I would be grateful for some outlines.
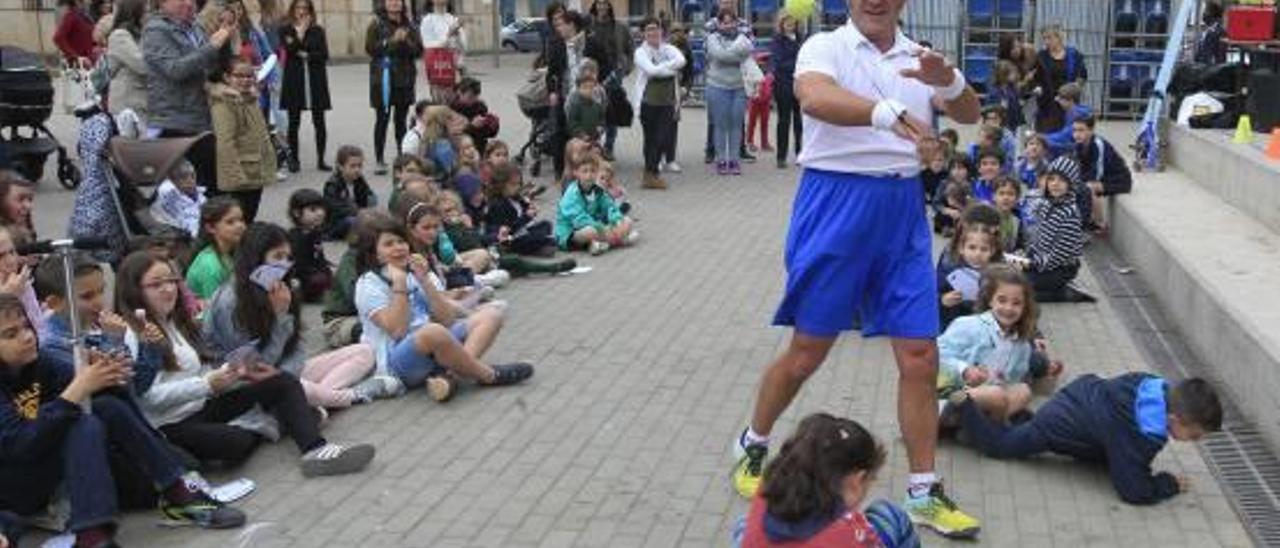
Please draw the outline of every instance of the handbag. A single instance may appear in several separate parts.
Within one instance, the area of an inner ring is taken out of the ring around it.
[[[429,85],[440,87],[451,87],[455,85],[457,80],[457,62],[456,53],[451,48],[428,48],[423,51],[424,69]]]
[[[606,89],[607,102],[606,113],[605,117],[607,125],[617,127],[631,127],[634,116],[633,108],[627,96],[625,89],[620,85],[616,84]]]

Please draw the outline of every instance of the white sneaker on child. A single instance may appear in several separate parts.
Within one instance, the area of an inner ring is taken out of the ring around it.
[[[594,241],[589,244],[588,249],[589,254],[593,256],[597,256],[606,252],[611,248],[607,242],[599,241]]]
[[[500,269],[494,269],[487,272],[475,276],[476,281],[488,287],[495,288],[499,288],[504,286],[510,281],[511,276],[507,271]]]
[[[637,243],[639,239],[640,235],[639,231],[633,228],[626,237],[626,241],[627,245],[633,245]]]
[[[682,173],[682,166],[677,162],[673,161],[666,164],[665,167],[666,171],[677,174]]]

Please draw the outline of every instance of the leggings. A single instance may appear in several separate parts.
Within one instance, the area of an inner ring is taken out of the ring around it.
[[[215,462],[230,466],[237,465],[247,459],[261,440],[256,433],[226,424],[258,405],[273,413],[301,452],[305,453],[325,443],[318,430],[318,419],[308,404],[302,386],[296,377],[282,372],[262,381],[244,386],[210,398],[200,411],[176,423],[164,425],[160,429],[173,444],[185,450],[204,463]]]
[[[343,408],[351,406],[354,392],[349,388],[365,377],[374,367],[375,358],[373,348],[366,344],[354,344],[314,356],[306,361],[301,372],[301,384],[307,400],[310,404],[330,408]]]
[[[310,111],[316,142],[317,163],[324,163],[327,137],[327,131],[325,119],[325,111],[320,109],[314,109]],[[298,138],[299,128],[302,114],[302,110],[290,110],[288,114],[288,128],[287,137],[292,159],[296,162],[300,157]]]
[[[758,128],[760,139],[760,149],[766,149],[770,148],[769,139],[769,124],[770,110],[771,106],[769,102],[748,101],[748,110],[747,135],[746,141],[749,145],[753,145],[756,141],[755,137]]]
[[[377,109],[374,132],[375,159],[380,164],[385,164],[385,156],[384,156],[386,135],[389,121],[394,119],[395,145],[398,154],[400,145],[406,132],[407,117],[409,108],[409,104],[396,104],[390,109]]]

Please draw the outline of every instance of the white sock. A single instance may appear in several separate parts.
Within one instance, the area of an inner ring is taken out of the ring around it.
[[[933,472],[928,472],[924,473],[913,473],[909,474],[908,485],[908,496],[911,498],[918,498],[927,496],[931,488],[937,481],[937,475]]]
[[[744,432],[740,440],[741,445],[744,447],[751,445],[762,445],[767,446],[769,442],[769,436],[756,433],[753,428],[748,427]]]

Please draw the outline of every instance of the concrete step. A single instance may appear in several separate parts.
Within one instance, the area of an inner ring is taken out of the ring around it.
[[[1213,184],[1197,184],[1184,172],[1174,169],[1161,173],[1140,173],[1132,194],[1117,197],[1111,204],[1111,243],[1157,295],[1157,299],[1188,345],[1250,420],[1255,421],[1273,449],[1280,449],[1280,233],[1211,191]]]
[[[1262,151],[1269,136],[1256,133],[1254,144],[1231,144],[1234,131],[1192,129],[1174,126],[1170,130],[1170,160],[1173,166],[1185,172],[1195,183],[1263,224],[1274,233],[1280,233],[1280,161],[1265,158]]]

